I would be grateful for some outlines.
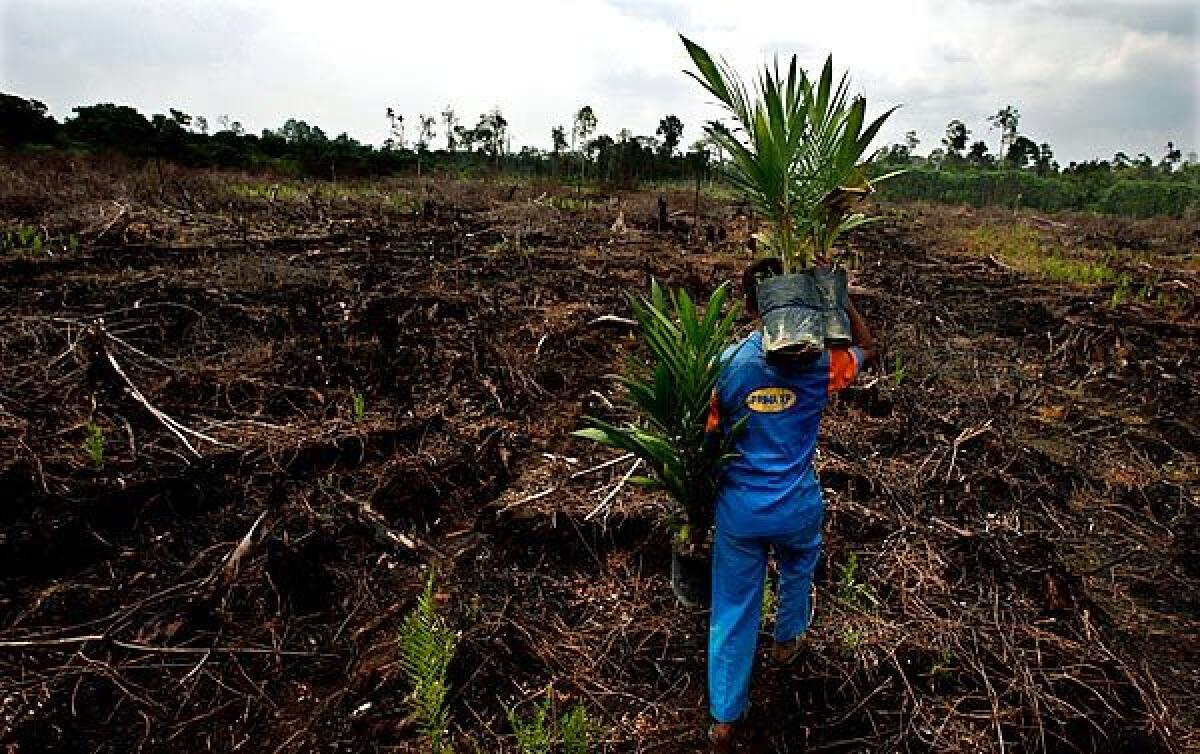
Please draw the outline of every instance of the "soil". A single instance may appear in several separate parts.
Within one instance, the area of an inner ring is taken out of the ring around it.
[[[222,187],[247,177],[178,173],[172,185],[138,193],[137,174],[126,183],[52,173],[0,194],[0,215],[82,243],[43,255],[6,251],[0,261],[0,739],[8,751],[422,751],[397,644],[398,629],[431,572],[442,612],[461,635],[450,671],[452,737],[458,750],[516,750],[506,709],[526,711],[551,692],[556,710],[582,702],[594,724],[595,751],[697,751],[706,748],[705,611],[680,608],[670,591],[670,506],[661,496],[624,483],[634,463],[568,436],[586,414],[620,416],[620,394],[607,376],[638,355],[623,296],[646,289],[651,276],[703,295],[747,263],[750,220],[738,205],[706,198],[696,223],[689,193],[666,193],[672,216],[661,225],[654,191],[582,197],[557,187],[435,180],[371,187],[301,186],[296,199],[230,196]],[[1188,751],[1200,746],[1200,611],[1197,311],[1199,225],[908,206],[880,208],[882,219],[847,238],[853,296],[885,347],[881,365],[834,401],[826,414],[818,466],[827,497],[826,556],[817,583],[817,615],[805,654],[789,667],[756,669],[745,751]],[[1114,301],[1112,286],[1047,283],[963,248],[956,231],[982,224],[1047,224],[1068,246],[1105,251],[1135,279],[1175,293],[1169,301]],[[85,448],[99,428],[101,457]]]

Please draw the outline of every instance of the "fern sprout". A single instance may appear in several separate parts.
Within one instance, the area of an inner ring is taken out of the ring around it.
[[[445,740],[448,718],[447,698],[449,690],[447,675],[457,642],[457,635],[437,612],[434,600],[434,577],[431,573],[423,591],[401,629],[400,636],[401,663],[413,686],[411,701],[420,729],[430,742],[432,751],[436,754],[446,751]]]

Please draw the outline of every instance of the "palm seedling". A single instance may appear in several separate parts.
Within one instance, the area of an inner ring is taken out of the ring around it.
[[[777,61],[763,68],[753,93],[727,62],[716,63],[704,48],[680,36],[697,70],[686,72],[699,83],[734,117],[732,129],[716,120],[708,125],[708,135],[731,157],[728,168],[730,182],[767,218],[768,226],[762,237],[767,249],[781,258],[785,275],[804,270],[816,260],[827,260],[838,235],[868,220],[853,207],[874,188],[867,174],[873,154],[863,159],[870,144],[895,107],[866,124],[866,101],[864,95],[849,96],[849,76],[843,73],[835,89],[832,55],[827,58],[818,81],[812,81],[793,55],[785,73]],[[876,184],[895,173],[873,179]]]
[[[698,307],[683,289],[666,293],[657,282],[652,282],[650,297],[630,297],[630,304],[643,342],[650,356],[648,365],[634,365],[616,380],[625,388],[633,418],[622,426],[593,418],[586,420],[590,426],[573,434],[626,451],[645,461],[652,475],[638,480],[643,484],[661,486],[682,509],[687,529],[695,539],[704,536],[712,523],[717,467],[726,459],[731,449],[729,435],[719,443],[706,442],[705,426],[710,407],[710,400],[720,371],[722,351],[732,331],[737,314],[737,306],[726,307],[730,290],[727,283],[717,288],[703,308]]]
[[[767,281],[759,289],[759,309],[764,315],[764,346],[769,352],[847,344],[850,338],[848,317],[845,313],[846,281],[845,270],[810,270],[815,263],[833,263],[834,243],[842,233],[868,222],[867,216],[854,210],[859,201],[874,189],[867,176],[873,155],[863,158],[874,138],[895,107],[867,123],[865,96],[849,96],[849,77],[843,73],[835,88],[832,55],[827,58],[818,80],[812,81],[793,55],[785,73],[777,63],[764,67],[752,91],[726,62],[716,63],[705,49],[681,36],[697,72],[688,72],[733,116],[731,127],[716,120],[708,125],[709,137],[731,156],[727,171],[731,182],[767,219],[767,228],[758,236],[765,250],[781,259],[783,278]],[[769,320],[765,315],[774,310],[790,310]],[[876,183],[894,174],[874,178]]]

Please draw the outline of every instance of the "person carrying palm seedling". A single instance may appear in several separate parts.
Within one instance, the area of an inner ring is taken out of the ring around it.
[[[811,583],[821,549],[824,503],[813,463],[821,415],[830,395],[850,384],[863,365],[875,359],[874,343],[868,327],[852,302],[847,302],[854,345],[774,358],[765,353],[761,328],[727,350],[713,397],[709,431],[732,434],[734,456],[721,470],[718,483],[713,558],[712,609],[709,640],[709,695],[713,724],[711,734],[720,751],[731,751],[734,725],[745,713],[760,620],[768,552],[773,550],[779,575],[778,600],[772,655],[782,664],[794,658],[811,617]],[[779,259],[765,258],[750,265],[742,276],[746,310],[758,322],[757,296],[760,281],[781,274]]]
[[[818,81],[810,81],[793,56],[786,74],[776,65],[764,69],[752,94],[728,64],[717,65],[702,47],[681,38],[698,72],[690,74],[734,117],[732,127],[713,121],[708,134],[729,154],[728,179],[758,209],[766,224],[757,237],[769,256],[750,265],[743,275],[744,304],[759,326],[755,332],[723,353],[706,430],[732,450],[716,475],[708,678],[711,717],[710,737],[717,751],[734,751],[735,725],[747,711],[769,550],[774,552],[780,576],[773,656],[782,662],[793,658],[810,620],[812,575],[820,554],[825,503],[813,464],[821,416],[831,394],[849,385],[863,366],[876,358],[871,333],[849,298],[846,270],[838,267],[834,243],[840,234],[869,220],[853,210],[873,187],[864,153],[891,110],[865,125],[865,97],[849,98],[846,75],[834,88],[832,58],[827,59]]]

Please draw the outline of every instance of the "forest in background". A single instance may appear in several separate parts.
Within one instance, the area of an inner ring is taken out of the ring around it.
[[[451,106],[436,115],[419,114],[411,123],[392,107],[385,110],[391,136],[380,146],[363,143],[344,133],[332,138],[322,128],[291,117],[281,127],[254,134],[226,116],[218,117],[215,129],[206,118],[174,109],[147,117],[131,106],[106,103],[75,107],[72,115],[58,122],[43,102],[0,93],[0,149],[29,153],[50,150],[84,153],[117,153],[137,159],[188,166],[260,170],[285,176],[337,179],[434,172],[459,177],[495,174],[559,180],[579,186],[632,188],[651,183],[698,182],[719,184],[724,155],[708,138],[684,146],[684,124],[674,115],[663,116],[653,136],[637,135],[625,127],[614,136],[599,132],[599,117],[586,104],[573,114],[570,125],[552,128],[550,150],[526,146],[513,151],[508,122],[499,108],[480,115],[474,126],[464,125]],[[1118,152],[1111,158],[1058,164],[1051,145],[1019,132],[1020,111],[1008,105],[987,120],[1000,137],[995,155],[984,140],[971,141],[971,131],[962,120],[951,119],[937,146],[922,157],[915,153],[921,142],[915,130],[907,133],[904,143],[884,147],[877,162],[880,172],[906,171],[879,185],[883,197],[985,206],[1025,207],[1045,211],[1075,210],[1136,217],[1193,215],[1200,210],[1200,166],[1193,151],[1186,156],[1174,142],[1168,142],[1161,157]]]

